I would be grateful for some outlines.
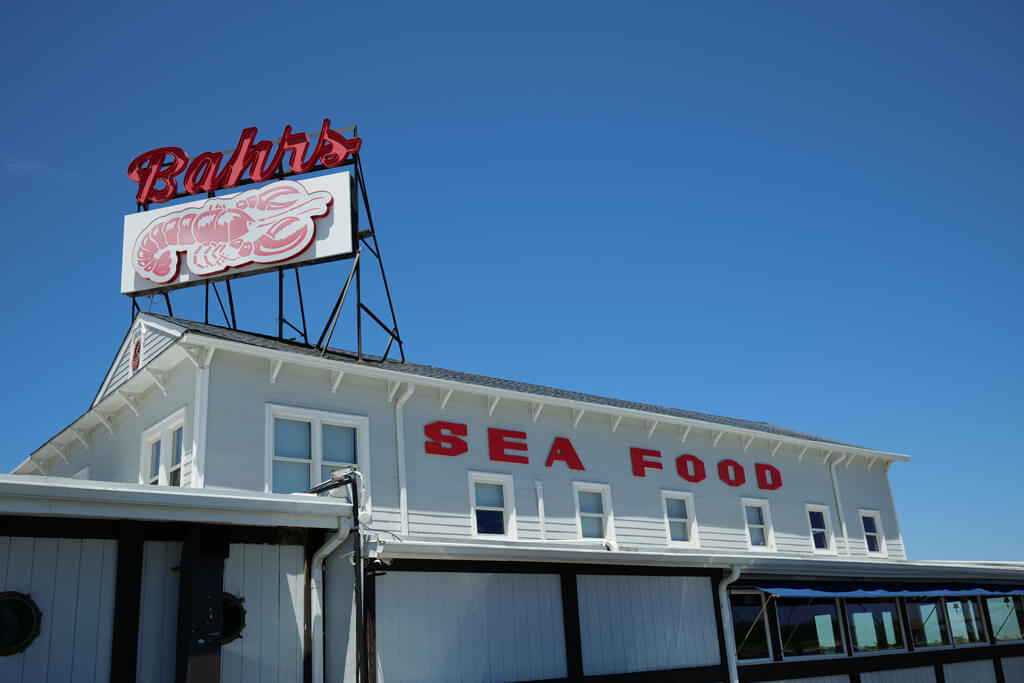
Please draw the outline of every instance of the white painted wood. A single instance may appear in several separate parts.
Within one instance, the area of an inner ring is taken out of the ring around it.
[[[16,591],[30,594],[43,614],[40,634],[23,653],[0,658],[0,680],[4,683],[62,683],[71,681],[89,683],[109,680],[109,663],[113,621],[113,585],[117,544],[112,541],[69,539],[0,537],[0,591]],[[79,649],[88,649],[88,656],[78,656]]]
[[[582,575],[577,578],[584,674],[589,676],[718,664],[720,660],[711,582],[706,577],[679,577]]]
[[[996,683],[994,664],[990,659],[977,661],[963,662],[943,665],[943,671],[946,683]],[[1007,679],[1008,683],[1012,679]]]
[[[443,681],[462,682],[493,682],[564,677],[566,673],[559,579],[556,575],[389,572],[377,579],[377,644],[383,683]]]
[[[867,673],[861,673],[861,679],[862,683],[936,683],[935,670],[933,666],[920,667]]]
[[[142,582],[140,599],[139,636],[136,672],[137,680],[155,683],[173,683],[175,674],[175,652],[178,605],[179,571],[182,544],[178,542],[146,541],[143,548]]]
[[[1001,662],[1006,683],[1024,683],[1024,657],[1011,657],[1009,658],[1002,658]]]

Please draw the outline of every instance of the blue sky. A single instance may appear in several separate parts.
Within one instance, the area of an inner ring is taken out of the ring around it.
[[[371,200],[409,360],[634,400],[771,422],[914,457],[890,470],[904,538],[913,559],[1024,559],[1024,533],[1020,529],[1022,380],[1022,210],[1024,90],[1020,87],[1022,7],[1012,2],[724,3],[514,3],[304,4],[285,11],[270,3],[7,3],[0,10],[0,130],[0,206],[5,207],[3,254],[6,447],[0,457],[4,472],[86,409],[129,323],[129,303],[118,288],[122,215],[134,210],[134,187],[124,172],[135,155],[158,146],[179,145],[191,153],[230,148],[245,125],[275,139],[285,125],[318,131],[321,120],[358,125]],[[242,327],[275,330],[273,280],[251,278],[236,288]],[[322,325],[345,272],[324,265],[302,280],[312,327]],[[176,314],[201,316],[196,297],[174,298]]]

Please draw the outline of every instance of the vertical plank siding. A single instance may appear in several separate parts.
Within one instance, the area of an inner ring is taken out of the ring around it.
[[[136,680],[157,683],[173,683],[175,679],[179,576],[182,542],[146,541],[143,548],[142,580],[139,613],[138,656],[136,667]]]
[[[978,661],[962,662],[951,664],[943,665],[943,671],[946,683],[996,683],[994,664],[991,660],[982,660]]]
[[[715,611],[710,580],[705,577],[581,575],[577,577],[584,675],[596,675],[713,665],[720,663]]]
[[[850,683],[850,678],[846,675],[831,675],[833,676],[812,677],[808,678],[790,679],[775,681],[769,683]]]
[[[1024,683],[1024,657],[1014,657],[1010,658],[1002,658],[1001,662],[1006,683]]]
[[[407,683],[441,681],[456,683],[492,683],[566,677],[564,634],[561,615],[560,582],[558,575],[519,574],[391,572],[377,578],[377,643],[381,683]]]
[[[304,568],[303,550],[301,546],[275,545],[231,544],[224,571],[224,591],[243,599],[246,612],[246,625],[240,638],[224,645],[221,651],[221,682],[226,683],[267,683],[277,681],[302,681],[302,647]]]
[[[0,591],[15,591],[29,594],[42,612],[40,635],[22,653],[0,658],[0,681],[6,683],[109,682],[117,544],[114,540],[0,537]]]
[[[935,668],[934,666],[921,667],[866,673],[861,674],[861,679],[862,683],[936,683]]]

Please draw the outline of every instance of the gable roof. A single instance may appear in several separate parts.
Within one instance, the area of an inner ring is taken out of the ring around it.
[[[351,351],[329,348],[322,358],[404,373],[413,376],[450,381],[548,398],[576,401],[605,407],[639,411],[647,413],[760,432],[765,434],[863,450],[874,450],[868,448],[760,421],[746,420],[638,402],[612,398],[529,383],[492,377],[392,359],[386,359],[366,354],[360,359]],[[282,351],[319,358],[322,351],[302,342],[279,339],[275,337],[155,314],[139,314],[158,319],[191,332],[224,340],[278,351]]]

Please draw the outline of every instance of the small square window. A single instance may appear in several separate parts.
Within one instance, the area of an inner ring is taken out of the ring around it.
[[[613,539],[612,516],[610,498],[610,487],[603,484],[594,484],[573,482],[580,538],[585,539]]]
[[[767,500],[741,498],[749,550],[774,550],[774,539],[769,508]]]
[[[473,536],[498,536],[510,538],[516,538],[514,506],[514,480],[511,475],[470,472],[469,478]]]
[[[697,529],[692,494],[684,492],[662,490],[663,509],[666,525],[667,540],[669,545],[694,547],[698,547]]]

